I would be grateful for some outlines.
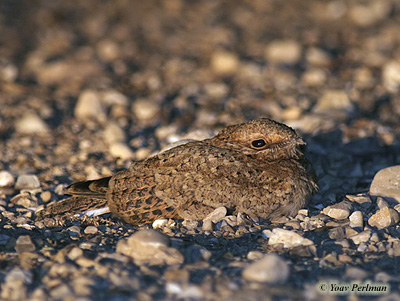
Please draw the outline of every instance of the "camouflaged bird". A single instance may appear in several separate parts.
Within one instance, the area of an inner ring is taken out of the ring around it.
[[[66,188],[66,193],[73,196],[51,205],[37,214],[40,218],[69,212],[71,214],[107,206],[112,213],[133,224],[148,223],[160,218],[178,218],[200,220],[219,206],[225,206],[231,214],[243,213],[267,219],[296,214],[299,209],[305,206],[310,197],[318,187],[311,167],[301,151],[300,146],[305,144],[293,129],[285,125],[266,118],[261,118],[245,123],[226,127],[213,138],[183,144],[138,162],[133,162],[129,169],[119,172],[113,176],[96,180],[75,183]]]

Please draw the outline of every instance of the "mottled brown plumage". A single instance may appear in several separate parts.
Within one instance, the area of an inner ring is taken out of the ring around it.
[[[65,212],[77,213],[83,210],[107,204],[114,214],[133,224],[147,223],[159,218],[181,218],[199,220],[203,218],[217,207],[224,206],[234,214],[240,212],[263,218],[273,218],[285,215],[293,215],[304,206],[317,187],[312,170],[299,147],[305,143],[291,128],[266,118],[262,118],[245,123],[224,128],[215,138],[191,142],[173,148],[142,161],[132,163],[129,169],[120,172],[111,177],[98,180],[75,183],[68,187],[66,193],[72,195],[72,197],[50,206],[37,214],[42,217]]]

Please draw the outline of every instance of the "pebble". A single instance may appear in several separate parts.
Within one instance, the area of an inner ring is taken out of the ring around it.
[[[400,204],[400,165],[396,165],[398,166],[393,166],[382,169],[376,173],[370,186],[369,195],[376,197],[380,196],[388,200],[394,200]]]
[[[52,195],[50,191],[45,191],[41,193],[40,196],[40,197],[44,203],[48,203],[51,199]]]
[[[164,226],[168,225],[169,220],[167,219],[159,219],[155,220],[152,224],[152,227],[155,229],[159,228],[163,228]]]
[[[268,244],[272,245],[277,244],[283,244],[284,249],[285,248],[291,248],[299,246],[302,246],[313,245],[312,241],[308,239],[303,237],[297,233],[293,231],[281,229],[282,228],[275,228],[271,231],[272,230],[264,230],[262,235],[268,238],[269,238],[268,243]]]
[[[349,11],[349,15],[352,21],[357,25],[361,27],[366,27],[371,26],[377,23],[388,16],[391,11],[391,6],[390,2],[382,1],[370,1],[372,2],[367,2],[354,5]]]
[[[73,247],[75,248],[72,248],[70,252],[69,252],[67,256],[68,256],[69,259],[74,260],[75,260],[80,257],[83,256],[83,250],[78,247]]]
[[[17,132],[23,134],[39,134],[39,135],[47,133],[49,130],[47,125],[40,117],[35,114],[31,113],[26,113],[23,117],[16,121],[15,127]]]
[[[239,66],[240,62],[236,54],[231,52],[223,51],[217,51],[212,55],[211,60],[211,67],[213,71],[217,74],[224,75],[229,75],[234,74],[237,70]]]
[[[105,142],[109,145],[111,145],[115,143],[122,143],[126,140],[126,136],[124,131],[114,122],[108,122],[103,132],[103,138]]]
[[[215,210],[206,216],[203,220],[203,225],[202,227],[203,231],[213,231],[214,229],[214,224],[224,219],[227,213],[227,208],[222,206],[215,209]]]
[[[350,227],[355,228],[363,228],[364,224],[363,217],[363,215],[361,211],[354,211],[349,217],[350,223]]]
[[[270,42],[265,51],[265,56],[268,62],[279,64],[286,64],[290,65],[298,63],[301,57],[301,53],[302,51],[301,47],[299,43],[293,40],[277,40]]]
[[[88,226],[84,229],[84,233],[87,234],[96,234],[98,232],[98,228],[94,226]]]
[[[134,157],[134,153],[130,148],[129,146],[124,143],[116,142],[111,145],[109,149],[111,155],[115,158],[120,158],[123,160],[132,160]]]
[[[308,70],[303,73],[301,79],[303,83],[307,86],[311,86],[316,87],[321,86],[326,82],[327,76],[326,71],[323,70],[318,68],[315,68]]]
[[[149,229],[140,230],[132,235],[127,239],[119,240],[116,251],[133,258],[137,264],[147,263],[151,265],[161,265],[166,264],[171,265],[183,263],[184,259],[183,255],[175,248],[169,247],[170,243],[169,237],[157,231]]]
[[[368,277],[368,273],[364,270],[360,268],[356,267],[347,267],[346,271],[345,272],[344,277],[353,280],[362,280]]]
[[[100,121],[104,121],[106,119],[106,115],[105,110],[102,104],[100,99],[99,94],[92,90],[84,90],[80,95],[76,104],[74,113],[76,118],[83,120],[92,119]]]
[[[132,110],[137,119],[141,121],[151,120],[151,119],[155,118],[158,114],[160,109],[159,105],[158,105],[152,101],[145,99],[138,99],[133,102],[132,106]]]
[[[364,231],[349,238],[355,243],[353,244],[359,245],[359,244],[367,242],[370,239],[372,232],[371,230],[364,230]]]
[[[31,196],[30,194],[23,192],[25,193],[21,193],[13,197],[10,201],[10,203],[16,204],[25,208],[34,208],[38,207],[38,203],[36,198]]]
[[[383,66],[382,76],[383,80],[383,84],[387,90],[391,91],[389,92],[395,93],[399,90],[400,86],[400,62],[396,61],[390,61]]]
[[[368,223],[371,226],[379,228],[377,229],[382,229],[398,223],[399,221],[399,213],[395,210],[391,208],[387,207],[382,207],[384,208],[380,209],[374,214],[369,218]]]
[[[329,114],[332,110],[335,111],[343,111],[347,112],[353,110],[353,105],[348,96],[346,92],[341,90],[329,90],[324,92],[322,96],[319,99],[316,105],[313,110],[316,113],[325,113]]]
[[[335,219],[340,220],[348,218],[352,209],[352,206],[350,202],[346,201],[341,202],[327,207],[322,210],[322,213],[329,216],[330,217]]]
[[[286,282],[289,277],[290,273],[290,269],[288,263],[279,256],[275,254],[266,254],[263,258],[252,263],[246,267],[243,271],[242,275],[246,280],[259,282],[271,284],[281,284]]]
[[[0,187],[6,187],[13,186],[15,181],[13,176],[10,172],[6,171],[0,171]]]
[[[17,180],[15,184],[15,189],[19,190],[24,189],[35,189],[40,188],[40,182],[37,176],[35,175],[29,174],[26,174],[18,176]]]
[[[307,63],[314,66],[323,67],[329,66],[331,62],[331,58],[329,54],[321,49],[316,47],[312,47],[308,49],[307,50],[305,56]]]
[[[18,237],[16,241],[15,249],[17,253],[27,252],[31,252],[35,251],[36,248],[30,236],[28,235],[22,235]]]

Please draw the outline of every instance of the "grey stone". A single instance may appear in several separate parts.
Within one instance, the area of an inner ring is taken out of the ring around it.
[[[278,284],[286,282],[290,274],[290,269],[288,263],[276,254],[267,254],[263,258],[252,263],[244,269],[242,274],[245,280],[267,283],[272,284]]]

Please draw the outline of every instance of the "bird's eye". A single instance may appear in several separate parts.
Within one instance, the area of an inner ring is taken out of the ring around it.
[[[257,139],[259,140],[255,140],[252,142],[252,146],[256,148],[261,148],[265,146],[266,144],[265,140],[261,139]]]

